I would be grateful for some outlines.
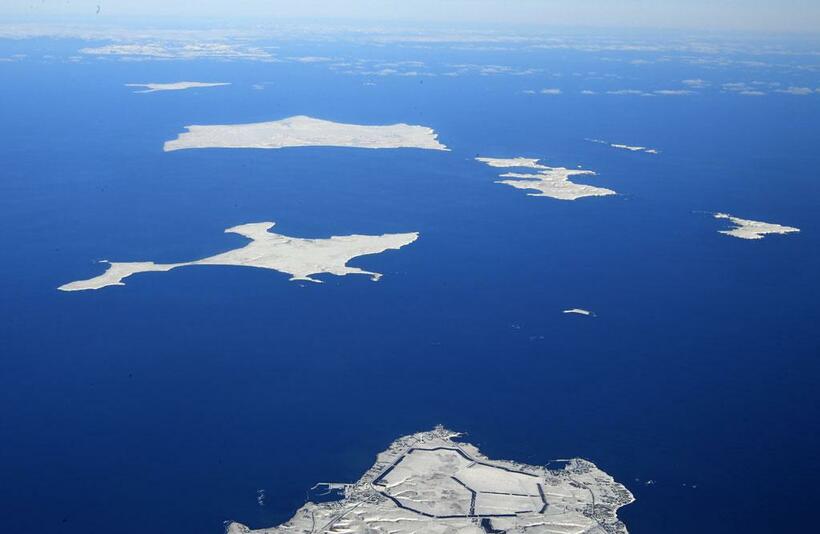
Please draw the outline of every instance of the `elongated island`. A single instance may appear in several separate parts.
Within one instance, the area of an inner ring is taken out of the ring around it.
[[[273,270],[290,274],[290,279],[322,283],[312,275],[325,273],[341,276],[349,274],[367,274],[376,282],[383,275],[347,265],[349,261],[360,256],[382,253],[388,250],[396,250],[416,241],[419,236],[417,232],[398,234],[333,236],[329,238],[311,239],[297,238],[270,232],[275,222],[260,222],[240,225],[226,229],[225,233],[234,233],[249,239],[250,243],[238,248],[197,260],[174,263],[156,263],[152,261],[122,262],[102,261],[109,266],[104,273],[89,279],[76,281],[61,285],[58,289],[62,291],[74,291],[93,290],[109,286],[125,285],[123,280],[135,274],[146,272],[165,272],[182,267],[198,265],[212,265],[250,267]]]
[[[224,148],[236,148],[275,149],[291,147],[344,147],[376,149],[414,148],[432,150],[450,150],[437,140],[438,134],[431,128],[418,125],[399,124],[383,125],[360,125],[334,122],[301,115],[274,121],[254,123],[211,125],[185,125],[186,132],[180,133],[176,139],[165,142],[163,149],[167,152],[185,149]]]

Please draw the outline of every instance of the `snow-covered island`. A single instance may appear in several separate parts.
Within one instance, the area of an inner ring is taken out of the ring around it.
[[[742,219],[725,213],[714,213],[714,218],[728,220],[736,226],[728,230],[719,230],[720,233],[738,238],[751,240],[756,239],[761,239],[768,234],[786,234],[801,231],[794,227],[784,226],[777,224],[751,220]]]
[[[165,142],[164,151],[199,148],[253,148],[272,149],[290,147],[325,146],[378,149],[411,148],[438,150],[449,150],[437,140],[438,135],[432,128],[416,125],[400,124],[372,126],[340,123],[303,116],[295,116],[280,120],[257,123],[218,125],[185,125],[187,132],[181,133],[176,139]]]
[[[538,158],[526,158],[522,157],[506,158],[477,157],[476,160],[494,168],[507,168],[530,169],[538,172],[529,173],[509,172],[500,175],[501,178],[508,178],[495,183],[505,184],[519,189],[534,190],[538,193],[528,193],[529,196],[545,196],[563,200],[574,200],[585,197],[614,195],[617,193],[609,189],[576,183],[569,179],[574,176],[597,175],[594,171],[579,169],[570,169],[562,167],[550,167],[539,163]]]
[[[124,285],[122,280],[134,274],[145,272],[164,272],[180,267],[196,265],[215,265],[252,267],[274,270],[292,275],[289,280],[322,281],[311,277],[316,274],[327,273],[342,276],[349,274],[366,274],[376,282],[382,274],[347,266],[347,262],[356,257],[398,249],[415,241],[419,234],[415,232],[399,234],[334,236],[323,239],[313,239],[295,238],[267,231],[276,224],[272,222],[261,222],[241,225],[229,228],[224,232],[238,234],[252,240],[245,246],[199,260],[176,263],[158,264],[150,261],[136,262],[108,262],[108,269],[102,274],[93,278],[64,284],[57,289],[64,291],[77,291],[102,288],[113,285]]]
[[[656,149],[651,148],[642,146],[637,146],[615,143],[611,143],[604,140],[587,138],[586,141],[587,141],[599,144],[603,144],[613,148],[635,152],[640,152],[657,155],[661,152]]]
[[[562,313],[567,314],[574,314],[586,316],[594,316],[595,314],[589,310],[578,308],[573,308],[569,309],[565,309]]]
[[[183,82],[165,83],[133,83],[125,84],[126,87],[140,87],[145,89],[140,91],[135,91],[135,93],[149,93],[161,91],[174,91],[195,88],[204,88],[231,85],[227,82],[219,82],[215,83],[205,82],[201,82],[181,81]]]
[[[236,521],[228,523],[226,534],[282,534],[340,532],[351,534],[407,534],[430,533],[474,534],[525,532],[532,534],[626,534],[628,529],[617,517],[618,509],[634,501],[632,493],[589,461],[581,459],[566,460],[562,469],[551,469],[503,460],[489,460],[473,445],[454,440],[460,434],[438,427],[432,431],[401,437],[376,457],[376,462],[356,483],[327,485],[344,488],[344,499],[319,504],[308,502],[286,523],[275,527],[252,530]]]

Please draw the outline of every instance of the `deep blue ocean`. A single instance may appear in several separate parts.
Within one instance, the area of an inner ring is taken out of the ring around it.
[[[644,66],[622,51],[597,54],[568,50],[461,50],[444,47],[291,46],[279,55],[313,54],[461,64],[480,63],[543,68],[533,75],[364,77],[299,62],[65,60],[87,41],[0,41],[3,54],[27,53],[24,60],[0,63],[0,434],[0,513],[4,531],[18,533],[220,533],[229,518],[259,528],[290,519],[314,482],[355,481],[393,439],[440,424],[463,432],[489,456],[537,464],[573,456],[587,457],[630,489],[638,499],[619,514],[633,533],[764,533],[812,530],[820,474],[820,341],[818,334],[820,283],[820,94],[747,97],[718,89],[722,83],[757,80],[819,85],[817,71],[663,61]],[[399,250],[356,259],[351,264],[385,274],[377,284],[362,276],[321,276],[325,284],[295,283],[282,273],[244,268],[196,267],[133,276],[124,286],[77,293],[58,292],[58,285],[102,273],[98,260],[173,262],[204,257],[242,245],[245,239],[222,231],[232,225],[275,220],[278,233],[300,237],[420,231],[420,240]],[[299,114],[357,124],[411,123],[433,127],[452,152],[326,148],[161,151],[186,125],[267,121]],[[473,161],[475,155],[542,158],[547,164],[596,170],[586,182],[615,190],[620,196],[563,202],[493,183],[501,172]],[[801,233],[748,242],[722,235],[712,211],[799,227]],[[711,81],[711,88],[683,97],[587,96],[579,91],[630,88],[667,89],[693,77]],[[122,84],[181,80],[231,82],[232,86],[137,95]],[[615,150],[584,138],[658,147],[659,156]],[[565,315],[560,310],[577,307],[595,310],[595,318]],[[545,87],[561,87],[560,96],[524,94]],[[265,506],[257,504],[258,489],[266,490]]]

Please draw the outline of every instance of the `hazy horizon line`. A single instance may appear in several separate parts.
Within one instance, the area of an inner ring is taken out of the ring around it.
[[[519,33],[526,36],[545,31],[562,31],[571,33],[593,31],[598,35],[629,33],[655,37],[662,33],[672,37],[684,37],[688,35],[734,38],[741,37],[758,37],[814,39],[820,40],[820,30],[794,30],[698,27],[688,26],[664,26],[566,23],[518,23],[506,22],[492,23],[472,21],[438,21],[337,17],[308,17],[296,16],[262,19],[251,16],[218,17],[209,15],[191,16],[97,16],[73,15],[32,16],[8,16],[0,23],[0,27],[64,25],[67,34],[72,30],[107,29],[119,28],[133,30],[145,29],[202,30],[263,30],[267,28],[312,28],[340,31],[368,31],[385,30],[417,32],[421,35],[452,31],[505,34]]]

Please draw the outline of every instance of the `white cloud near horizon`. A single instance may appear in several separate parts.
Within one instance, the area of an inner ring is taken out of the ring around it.
[[[778,93],[789,94],[799,96],[804,96],[812,94],[816,91],[808,87],[795,86],[791,86],[785,89],[778,89],[774,91]]]
[[[289,19],[314,19],[319,21],[332,19],[410,23],[417,22],[432,22],[452,25],[473,24],[502,25],[714,29],[749,30],[792,33],[797,32],[820,33],[820,2],[812,0],[619,0],[519,0],[512,2],[501,0],[374,0],[230,0],[75,0],[68,2],[53,0],[4,0],[0,5],[0,16],[31,17],[86,17],[90,19],[103,19],[107,17],[163,17],[196,19],[206,17],[229,19],[254,18],[258,22],[283,22]]]
[[[697,78],[699,79],[688,79],[682,80],[682,84],[686,85],[687,87],[699,89],[709,87],[710,83],[705,80]]]

